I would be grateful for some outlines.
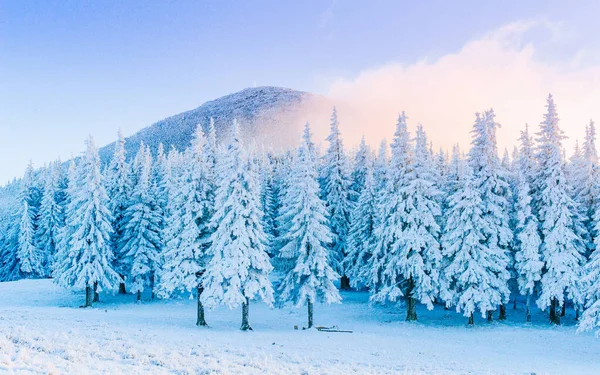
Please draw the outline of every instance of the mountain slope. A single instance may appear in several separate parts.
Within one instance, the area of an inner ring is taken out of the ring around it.
[[[298,138],[301,125],[307,120],[307,113],[318,107],[324,106],[328,99],[317,95],[285,88],[273,87],[257,87],[246,89],[205,103],[198,108],[172,116],[155,123],[131,136],[126,139],[126,148],[128,157],[132,157],[137,151],[141,141],[150,146],[154,153],[161,141],[167,151],[173,146],[181,151],[189,146],[196,127],[199,123],[206,131],[211,117],[215,120],[215,126],[218,140],[226,139],[234,117],[238,120],[242,136],[246,142],[256,142],[258,146],[271,148],[284,147],[295,142]],[[104,163],[109,160],[114,148],[114,142],[100,149],[100,155]]]

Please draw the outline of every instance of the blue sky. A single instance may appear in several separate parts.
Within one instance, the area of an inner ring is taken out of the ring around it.
[[[536,19],[549,20],[559,31],[542,28],[528,31],[526,39],[536,41],[535,59],[556,62],[577,60],[578,67],[597,64],[599,40],[594,17],[600,9],[599,2],[529,1],[237,1],[15,1],[0,1],[0,126],[6,146],[0,149],[0,159],[12,161],[0,170],[0,182],[20,174],[30,158],[38,166],[59,156],[65,159],[83,148],[83,141],[88,133],[93,134],[100,145],[113,140],[119,127],[128,135],[164,117],[196,107],[205,101],[253,85],[274,85],[327,94],[332,83],[340,79],[352,79],[364,71],[391,64],[410,64],[425,58],[430,62],[460,50],[465,44],[505,25],[518,21]]]

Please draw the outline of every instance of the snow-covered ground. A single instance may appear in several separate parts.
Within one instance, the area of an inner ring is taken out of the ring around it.
[[[293,326],[305,324],[305,311],[287,308],[279,310],[257,303],[251,306],[250,317],[254,332],[239,332],[240,311],[221,308],[206,313],[210,328],[195,327],[195,301],[186,299],[135,303],[133,296],[101,295],[102,301],[90,309],[77,308],[83,301],[83,295],[58,288],[49,280],[25,280],[16,282],[0,283],[0,373],[17,374],[172,374],[495,374],[600,374],[600,341],[591,334],[577,334],[572,314],[564,318],[564,327],[550,327],[543,312],[535,311],[532,324],[523,323],[523,310],[509,308],[509,321],[489,324],[478,318],[475,328],[466,328],[463,316],[439,307],[431,313],[420,307],[418,323],[405,323],[403,307],[369,306],[367,293],[351,292],[343,293],[344,303],[340,305],[315,307],[316,325],[338,325],[355,333],[329,333],[295,330]]]

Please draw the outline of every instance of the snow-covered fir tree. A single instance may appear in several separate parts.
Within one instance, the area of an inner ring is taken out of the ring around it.
[[[285,275],[280,286],[280,298],[283,302],[291,303],[298,307],[307,304],[308,314],[308,328],[313,327],[313,312],[314,304],[318,302],[335,303],[339,302],[342,298],[332,282],[339,276],[332,267],[330,263],[331,259],[328,255],[329,249],[328,245],[332,239],[332,234],[327,224],[327,212],[325,204],[319,197],[319,185],[317,179],[317,172],[315,147],[312,141],[308,122],[305,127],[300,147],[297,156],[294,161],[292,173],[288,175],[289,181],[282,209],[282,214],[280,221],[287,224],[281,230],[279,242],[282,246],[277,255],[286,261]]]
[[[45,276],[44,265],[44,258],[43,254],[38,247],[36,247],[34,239],[34,221],[35,219],[33,210],[30,209],[29,204],[25,198],[22,202],[21,216],[19,224],[18,241],[16,255],[20,270],[24,277],[41,277]]]
[[[160,233],[160,219],[151,183],[152,157],[149,149],[141,142],[139,150],[135,158],[134,165],[135,182],[128,206],[124,213],[121,242],[119,247],[124,255],[123,262],[127,265],[128,271],[127,276],[130,283],[130,291],[137,294],[137,301],[141,300],[142,292],[148,288],[152,291],[154,284],[157,260],[161,248]]]
[[[484,218],[483,205],[480,194],[476,187],[477,181],[474,176],[469,165],[465,165],[459,169],[460,173],[458,180],[460,187],[450,196],[446,227],[442,237],[443,254],[446,259],[442,284],[445,288],[441,290],[441,296],[446,302],[448,306],[456,306],[456,310],[466,316],[470,325],[474,324],[474,313],[479,310],[483,318],[505,299],[503,293],[506,288],[506,279],[496,276],[506,271],[505,265],[497,264],[495,252],[486,245],[487,228],[488,224]]]
[[[64,196],[62,174],[62,166],[60,161],[52,164],[46,173],[45,179],[44,190],[40,207],[36,237],[36,242],[38,247],[44,258],[44,276],[48,276],[51,272],[53,260],[56,253],[58,244],[60,240],[60,232],[64,224]]]
[[[330,245],[331,249],[330,254],[335,271],[342,275],[340,282],[340,289],[348,289],[350,285],[349,280],[342,266],[344,258],[347,253],[347,238],[352,207],[351,177],[349,171],[349,164],[345,155],[335,106],[331,118],[330,133],[327,139],[329,145],[323,159],[320,179],[321,189],[321,195],[326,203],[328,215],[328,221],[333,237]]]
[[[517,180],[515,192],[516,198],[514,211],[516,216],[515,233],[515,270],[520,294],[526,295],[526,321],[531,322],[530,301],[539,284],[544,263],[541,261],[540,250],[541,241],[538,230],[539,224],[537,218],[532,212],[531,183],[535,166],[534,163],[531,138],[527,127],[521,133],[519,158],[516,162],[516,168]]]
[[[497,279],[489,285],[494,285],[501,298],[498,304],[500,308],[499,320],[503,320],[506,316],[505,304],[509,302],[510,292],[508,286],[510,261],[509,248],[513,239],[513,234],[509,224],[509,219],[511,192],[506,173],[499,160],[496,139],[496,129],[500,126],[495,121],[495,115],[492,109],[476,115],[476,121],[472,131],[473,137],[468,157],[470,166],[474,177],[475,188],[481,196],[482,208],[482,218],[486,224],[484,228],[484,241],[485,245],[499,267],[495,273],[489,275]],[[496,307],[489,309],[488,320],[491,320],[491,313]]]
[[[58,252],[53,275],[55,282],[64,287],[85,288],[86,292],[86,301],[85,306],[92,306],[93,292],[102,290],[102,288],[114,289],[122,279],[112,266],[114,257],[110,241],[112,232],[111,215],[108,205],[109,200],[103,182],[103,178],[100,169],[100,159],[91,135],[87,141],[85,153],[76,172],[76,177],[73,182],[73,187],[68,190],[73,193],[67,206],[66,217],[68,244]]]
[[[123,294],[126,293],[125,281],[128,270],[128,266],[126,260],[126,254],[120,246],[124,243],[121,240],[124,229],[124,214],[129,204],[132,186],[131,176],[132,170],[126,159],[125,140],[121,130],[118,131],[118,139],[115,145],[114,152],[109,164],[105,172],[106,177],[105,180],[106,191],[109,198],[108,207],[111,213],[112,221],[111,220],[112,231],[111,244],[115,259],[114,267],[120,275],[123,280],[119,286],[119,293]]]
[[[436,201],[438,192],[433,181],[433,166],[429,157],[427,139],[421,125],[417,129],[416,148],[412,148],[406,123],[404,112],[399,118],[392,150],[392,158],[389,177],[383,210],[384,219],[375,230],[375,242],[372,273],[373,300],[382,302],[387,300],[394,301],[401,297],[405,297],[407,302],[407,320],[416,320],[416,300],[423,302],[429,309],[433,308],[433,300],[438,292],[439,277],[438,272],[442,257],[438,240],[439,228],[436,220],[441,211]]]
[[[169,199],[164,237],[166,241],[161,274],[159,291],[162,296],[167,297],[177,290],[185,291],[191,294],[196,293],[197,303],[197,326],[206,326],[204,306],[202,300],[204,289],[202,278],[206,270],[209,259],[208,250],[212,228],[210,222],[214,204],[214,191],[209,162],[207,158],[206,138],[202,132],[202,128],[198,126],[190,149],[183,155],[183,159],[178,161],[176,152],[171,153],[170,160],[174,169],[170,174]]]
[[[351,178],[351,186],[350,191],[352,195],[351,197],[352,201],[357,201],[365,185],[366,176],[369,168],[372,168],[372,164],[373,162],[371,149],[367,144],[363,135],[359,147],[354,157],[353,168]]]
[[[582,254],[585,250],[585,246],[577,228],[577,222],[578,214],[574,202],[569,194],[570,190],[565,174],[562,153],[562,141],[565,137],[558,124],[559,120],[553,98],[550,94],[547,100],[547,111],[541,124],[537,139],[537,155],[538,171],[535,178],[536,198],[535,203],[541,230],[541,250],[542,260],[545,264],[544,270],[541,281],[541,293],[537,301],[538,306],[543,310],[550,307],[550,319],[552,323],[560,324],[561,309],[567,297],[577,305],[581,305],[583,297],[580,282],[583,258]]]
[[[600,252],[596,250],[592,253],[588,262],[585,266],[581,284],[584,289],[585,307],[579,326],[578,331],[596,330],[596,334],[600,336]],[[594,230],[596,233],[600,233],[600,211],[596,211],[594,218],[595,225]],[[600,237],[595,237],[595,246],[597,250],[600,243]]]
[[[351,281],[352,286],[356,288],[366,284],[370,273],[369,264],[370,266],[371,250],[370,244],[373,240],[373,234],[377,213],[376,184],[374,179],[373,162],[367,165],[365,173],[363,186],[357,202],[352,213],[348,242],[348,254],[345,260],[344,267]]]
[[[594,122],[590,120],[590,124],[586,126],[586,131],[585,138],[580,153],[576,153],[578,160],[571,167],[573,177],[572,184],[574,198],[579,206],[579,211],[582,218],[582,223],[585,229],[585,239],[587,247],[587,256],[595,249],[595,239],[597,235],[594,218],[595,212],[599,209],[598,204],[598,196],[600,193],[600,184],[598,172],[598,159],[596,147],[596,134]]]
[[[209,252],[211,259],[202,280],[206,289],[202,296],[202,301],[209,306],[224,304],[233,309],[242,304],[242,330],[250,330],[249,317],[249,302],[258,296],[270,306],[273,302],[273,290],[268,276],[272,268],[265,247],[266,237],[262,225],[262,214],[260,210],[260,190],[256,168],[253,162],[245,155],[239,137],[237,123],[234,119],[232,139],[218,160],[217,175],[218,186],[215,201],[216,210],[211,220],[211,226],[215,229],[210,238]]]

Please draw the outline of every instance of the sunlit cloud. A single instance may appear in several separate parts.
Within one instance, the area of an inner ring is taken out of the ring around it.
[[[390,63],[364,70],[355,77],[335,79],[327,94],[338,107],[342,130],[348,144],[356,144],[363,134],[371,144],[376,144],[383,138],[391,139],[398,113],[403,110],[407,112],[411,129],[422,123],[436,147],[450,148],[452,144],[459,143],[463,148],[468,147],[475,112],[493,108],[502,127],[498,133],[499,149],[512,148],[526,122],[535,131],[542,118],[548,93],[553,93],[558,107],[562,128],[569,137],[565,142],[566,151],[571,151],[576,139],[583,137],[585,126],[591,118],[600,119],[600,65],[585,65],[577,61],[582,55],[598,52],[583,49],[566,62],[541,58],[538,54],[539,47],[569,38],[568,32],[560,25],[541,20],[509,24],[482,37],[467,43],[458,51],[431,61],[424,59],[411,64]],[[550,37],[542,41],[527,40],[528,33],[539,28],[549,32]]]

